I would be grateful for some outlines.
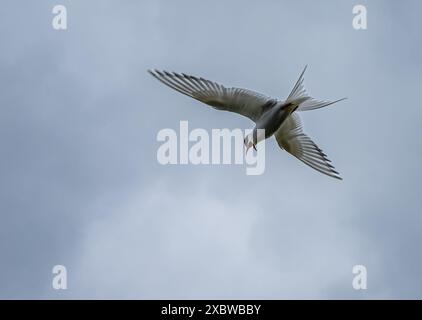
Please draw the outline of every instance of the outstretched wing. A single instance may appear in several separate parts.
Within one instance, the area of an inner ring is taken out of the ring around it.
[[[152,70],[148,70],[148,72],[163,83],[177,91],[207,104],[218,110],[223,110],[237,113],[247,117],[256,122],[267,108],[273,105],[275,100],[265,95],[250,90],[238,88],[227,88],[215,82],[208,80],[184,74],[172,73],[166,71]]]
[[[279,146],[300,160],[314,169],[329,176],[342,180],[338,172],[334,170],[334,169],[326,155],[307,135],[303,133],[300,118],[296,113],[294,113],[288,117],[279,129],[275,132],[275,137]]]

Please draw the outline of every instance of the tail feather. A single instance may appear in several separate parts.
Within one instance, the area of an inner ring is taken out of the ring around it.
[[[298,106],[297,110],[301,111],[305,111],[317,109],[325,107],[344,100],[347,98],[344,98],[333,101],[317,100],[308,95],[304,86],[304,74],[308,66],[305,67],[296,83],[288,97],[285,104],[292,104]]]
[[[307,68],[307,66],[305,66],[305,67],[296,83],[293,88],[291,92],[286,100],[286,104],[290,104],[299,105],[307,100],[311,99],[312,98],[307,95],[303,82],[304,82],[304,74]]]
[[[304,102],[299,106],[297,110],[301,111],[305,111],[317,109],[325,107],[333,104],[347,99],[348,98],[343,98],[333,101],[317,100],[312,98]]]

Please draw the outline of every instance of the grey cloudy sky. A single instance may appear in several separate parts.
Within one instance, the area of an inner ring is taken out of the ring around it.
[[[232,1],[94,1],[72,0],[55,1],[4,0],[0,14],[0,123],[1,169],[0,196],[0,298],[416,298],[422,298],[422,218],[420,192],[421,127],[422,108],[418,97],[421,83],[422,30],[419,17],[422,7],[421,1]],[[165,87],[145,72],[149,68],[162,68],[202,76],[229,86],[247,87],[280,98],[286,97],[304,65],[309,64],[305,85],[316,98],[332,99],[346,96],[350,99],[332,107],[302,114],[306,132],[325,150],[345,179],[341,181],[328,178],[308,168],[278,148],[273,139],[266,144],[266,172],[260,176],[247,176],[243,166],[162,166],[156,161],[157,133],[162,128],[178,128],[180,120],[188,120],[191,128],[251,128],[251,121],[234,114],[218,112]],[[368,7],[368,30],[359,32],[352,28],[352,7],[360,2]],[[368,269],[368,290],[356,292],[352,287],[352,266],[363,263]],[[68,269],[68,291],[52,290],[52,266],[63,263]],[[68,7],[68,31],[52,30],[52,9],[58,3]]]

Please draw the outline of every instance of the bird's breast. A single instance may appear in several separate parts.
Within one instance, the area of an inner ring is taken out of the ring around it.
[[[287,110],[283,108],[274,108],[276,109],[270,110],[265,114],[263,115],[261,119],[257,124],[257,129],[265,129],[265,138],[267,138],[273,135],[278,129],[287,117],[289,114]]]

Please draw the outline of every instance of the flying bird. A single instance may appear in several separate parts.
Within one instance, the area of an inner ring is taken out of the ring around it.
[[[251,90],[240,88],[228,88],[210,80],[181,73],[153,70],[147,70],[151,75],[166,85],[179,92],[211,106],[215,109],[234,112],[247,117],[256,123],[251,133],[245,137],[244,142],[247,152],[252,146],[256,151],[256,145],[261,141],[274,135],[279,147],[314,169],[333,178],[342,179],[323,151],[304,133],[300,118],[296,111],[304,111],[322,108],[343,100],[347,98],[332,101],[316,100],[308,95],[304,86],[304,74],[307,67],[306,65],[300,76],[286,100],[279,100]]]

